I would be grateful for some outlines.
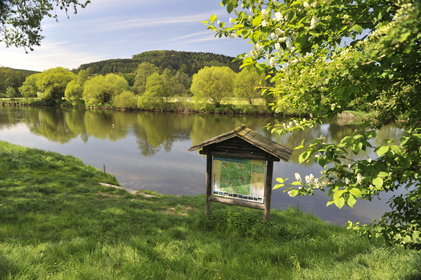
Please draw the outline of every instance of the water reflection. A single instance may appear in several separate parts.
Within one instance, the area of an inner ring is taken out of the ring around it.
[[[353,134],[361,126],[346,124],[328,123],[312,128],[285,135],[272,134],[263,128],[273,118],[266,116],[197,115],[141,112],[99,112],[44,108],[0,108],[0,139],[14,143],[74,155],[80,158],[86,163],[99,168],[106,164],[107,171],[115,175],[123,186],[132,189],[150,189],[169,194],[191,195],[204,193],[205,159],[197,153],[186,152],[189,147],[212,137],[228,131],[244,123],[249,127],[274,140],[290,147],[298,146],[304,138],[307,143],[322,134],[329,142],[338,142],[342,137]],[[340,225],[350,219],[366,222],[382,214],[386,209],[384,201],[362,202],[357,208],[340,210],[333,207],[325,207],[327,198],[322,192],[314,197],[290,198],[279,190],[273,193],[272,206],[281,209],[296,205],[306,212],[312,212],[326,220]],[[298,152],[294,152],[289,162],[275,164],[274,176],[293,178],[296,171],[304,175],[311,173],[318,175],[321,168],[310,164],[305,166],[298,164]],[[375,144],[381,144],[387,138],[397,140],[403,132],[395,125],[390,125],[383,128],[374,140]],[[367,150],[363,156],[375,157],[373,151]]]

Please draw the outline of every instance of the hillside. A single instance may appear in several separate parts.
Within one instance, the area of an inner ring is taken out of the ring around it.
[[[30,74],[39,73],[36,71],[20,69],[15,69],[7,67],[0,67],[0,98],[6,92],[7,88],[12,88],[16,95],[17,95],[17,91],[18,89],[22,84],[25,80],[27,76],[32,75]],[[8,97],[12,97],[14,96],[10,96]],[[10,89],[9,90],[10,93]]]
[[[131,73],[135,71],[140,63],[145,62],[151,63],[162,69],[169,68],[175,70],[179,70],[191,76],[192,75],[205,66],[228,66],[235,71],[238,72],[240,64],[239,62],[233,62],[234,57],[217,54],[201,52],[191,52],[167,50],[155,50],[133,55],[131,59],[112,59],[83,64],[77,69],[78,71],[90,68],[92,72],[96,74],[117,73]]]

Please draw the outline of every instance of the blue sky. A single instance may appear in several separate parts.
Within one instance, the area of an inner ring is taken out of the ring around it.
[[[0,66],[41,71],[50,68],[60,66],[71,69],[76,68],[81,64],[101,60],[115,58],[129,58],[134,54],[150,50],[174,50],[210,52],[234,56],[249,51],[250,47],[246,42],[240,39],[214,38],[213,32],[207,29],[201,21],[207,20],[213,13],[226,20],[229,16],[224,8],[220,7],[219,0],[129,0],[122,1],[108,0],[93,0],[92,3],[75,15],[71,14],[68,20],[64,14],[59,14],[59,23],[49,18],[43,21],[43,34],[45,38],[42,42],[40,47],[36,47],[34,51],[26,54],[23,48],[0,46]]]

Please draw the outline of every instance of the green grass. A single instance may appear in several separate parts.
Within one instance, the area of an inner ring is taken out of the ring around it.
[[[116,183],[114,178],[82,163],[74,157],[20,147],[0,141],[0,279],[195,279],[415,279],[420,279],[421,252],[385,246],[381,240],[369,240],[355,235],[340,227],[330,225],[312,216],[293,209],[272,212],[271,222],[262,222],[262,213],[256,210],[213,204],[214,214],[206,217],[203,213],[203,196],[189,197],[169,196],[148,192],[131,195],[124,191],[100,186],[98,182]]]

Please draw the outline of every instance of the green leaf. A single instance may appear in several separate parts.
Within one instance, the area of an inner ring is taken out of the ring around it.
[[[355,33],[361,34],[363,31],[363,29],[360,25],[356,24],[350,28],[352,29],[350,30],[357,32]]]
[[[352,208],[356,203],[357,201],[354,196],[350,194],[347,200],[347,205]]]
[[[284,184],[276,184],[273,188],[273,190],[284,187],[286,185]]]
[[[303,184],[299,181],[294,181],[296,182],[292,182],[290,185],[296,186],[300,186]]]
[[[304,152],[299,155],[299,163],[301,164],[307,160],[310,157],[311,153],[311,152],[312,151],[308,150]]]
[[[216,15],[212,15],[209,20],[209,22],[213,24],[216,20],[217,18],[217,16]]]
[[[255,27],[259,26],[262,21],[262,16],[260,15],[256,17],[255,17],[252,22],[252,23]]]
[[[403,153],[401,148],[399,146],[395,145],[393,145],[392,147],[391,145],[391,150],[392,150],[394,154],[402,155],[402,153]]]
[[[326,207],[331,205],[335,203],[334,202],[333,200],[329,201],[328,201],[326,205]]]
[[[372,181],[373,185],[377,187],[379,190],[383,185],[383,179],[379,177],[375,178]]]
[[[377,176],[377,177],[384,178],[388,176],[389,174],[386,172],[382,171],[378,173]]]
[[[411,34],[411,32],[404,32],[406,33],[402,33],[400,36],[399,41],[402,42],[406,41],[407,39]]]
[[[286,181],[290,179],[288,178],[284,179],[279,177],[275,179],[277,180],[276,181],[282,184]]]
[[[288,193],[290,197],[294,197],[298,195],[298,190],[292,190],[288,192]]]
[[[381,148],[380,146],[376,152],[379,157],[380,157],[388,152],[390,148],[389,146],[381,146]]]
[[[353,188],[348,191],[354,196],[360,198],[362,197],[362,193],[360,189],[356,188]]]
[[[234,4],[233,3],[229,3],[227,6],[227,12],[230,13],[232,12],[234,8]]]
[[[352,149],[355,154],[358,154],[360,152],[363,147],[363,143],[359,142],[360,143],[356,143],[354,144]]]
[[[337,207],[341,209],[344,205],[345,203],[345,199],[342,197],[336,199],[335,198],[334,203]]]

